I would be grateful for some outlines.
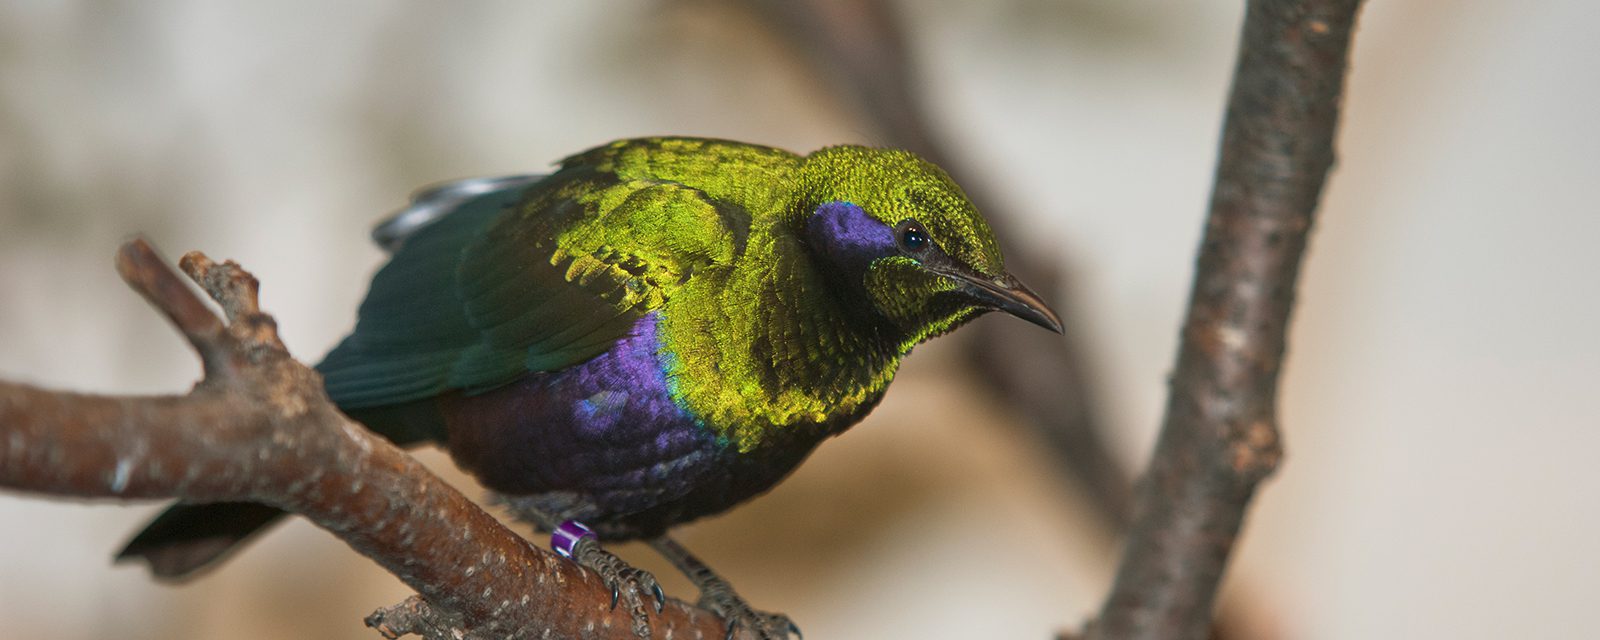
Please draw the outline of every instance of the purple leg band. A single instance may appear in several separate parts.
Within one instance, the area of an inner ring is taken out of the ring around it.
[[[570,559],[574,548],[580,540],[586,538],[597,539],[596,535],[586,526],[576,520],[568,520],[560,525],[552,532],[551,541],[551,547],[557,554]]]

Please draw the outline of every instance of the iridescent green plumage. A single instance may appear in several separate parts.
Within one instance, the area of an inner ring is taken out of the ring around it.
[[[901,360],[914,346],[989,310],[1002,310],[1059,331],[1059,323],[1039,299],[1009,276],[988,226],[945,172],[908,152],[840,145],[802,156],[771,148],[719,140],[653,138],[621,141],[567,158],[548,178],[517,177],[453,185],[424,193],[407,213],[432,206],[439,215],[425,226],[383,236],[397,251],[373,280],[355,329],[319,366],[331,398],[352,417],[401,444],[436,440],[519,514],[543,526],[580,519],[604,539],[654,538],[680,523],[724,510],[774,486],[826,438],[854,425],[881,399]],[[183,575],[206,564],[282,513],[259,504],[176,506],[130,544],[124,555],[147,557],[163,575]]]
[[[662,344],[671,355],[666,371],[677,401],[742,450],[756,448],[770,429],[826,422],[831,415],[854,412],[880,397],[903,355],[916,343],[948,330],[982,309],[974,306],[928,311],[928,299],[957,287],[954,281],[920,270],[911,259],[895,258],[875,264],[863,283],[870,300],[843,299],[805,247],[801,227],[818,202],[850,201],[886,225],[913,218],[921,221],[948,254],[986,276],[1003,275],[1001,255],[984,221],[944,173],[910,153],[845,146],[825,149],[804,158],[773,148],[714,140],[664,138],[623,141],[568,158],[560,171],[529,191],[511,213],[494,211],[508,202],[485,202],[440,224],[483,229],[455,256],[439,250],[456,235],[426,235],[400,249],[394,261],[415,268],[387,270],[375,280],[354,334],[321,365],[332,397],[343,406],[354,409],[400,404],[459,388],[469,393],[495,388],[531,371],[554,371],[601,353],[646,312],[662,312]],[[861,309],[869,302],[886,312],[887,326]]]

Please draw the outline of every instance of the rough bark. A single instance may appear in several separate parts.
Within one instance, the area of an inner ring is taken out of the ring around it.
[[[372,615],[367,622],[389,638],[412,632],[431,638],[633,638],[632,622],[625,608],[611,609],[611,594],[596,575],[535,546],[507,528],[395,446],[343,416],[325,396],[319,375],[286,353],[272,318],[257,309],[257,280],[233,263],[215,264],[197,252],[184,256],[181,266],[223,309],[228,322],[219,319],[144,241],[136,239],[119,252],[116,266],[127,282],[169,318],[200,354],[206,375],[187,396],[118,397],[56,392],[0,380],[0,487],[64,497],[260,502],[298,513],[331,532],[417,590],[417,597]],[[649,622],[661,637],[722,638],[723,623],[711,613],[674,600]]]
[[[1277,468],[1282,452],[1275,404],[1297,278],[1323,185],[1334,160],[1334,144],[1349,47],[1360,0],[1255,0],[1248,3],[1236,71],[1228,104],[1214,189],[1160,437],[1137,494],[1138,509],[1111,594],[1086,635],[1092,639],[1196,639],[1206,637],[1219,583],[1257,485]]]

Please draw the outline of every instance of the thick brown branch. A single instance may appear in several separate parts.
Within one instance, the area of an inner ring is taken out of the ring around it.
[[[108,397],[55,392],[0,381],[0,486],[59,496],[119,498],[177,498],[192,501],[255,501],[298,513],[330,531],[416,589],[421,599],[374,615],[370,622],[387,634],[414,632],[436,637],[491,638],[520,637],[631,638],[631,622],[625,609],[610,610],[610,592],[595,575],[536,547],[502,525],[395,446],[345,418],[326,398],[317,373],[292,359],[278,340],[273,320],[257,309],[255,279],[231,262],[217,265],[196,253],[185,257],[183,268],[215,298],[231,320],[226,328],[143,241],[134,241],[120,252],[117,267],[130,284],[166,314],[206,359],[208,376],[191,394],[179,397]],[[651,623],[659,634],[670,630],[675,637],[722,638],[722,622],[710,613],[673,600]]]
[[[1347,56],[1359,0],[1254,0],[1248,4],[1237,67],[1227,111],[1215,188],[1161,435],[1138,495],[1139,509],[1111,595],[1089,633],[1090,638],[1198,639],[1206,636],[1219,581],[1257,484],[1277,467],[1281,454],[1276,412],[1277,387],[1296,280],[1320,193],[1331,165]]]

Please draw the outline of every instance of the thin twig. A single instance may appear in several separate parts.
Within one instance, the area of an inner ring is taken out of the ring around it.
[[[298,513],[330,531],[417,590],[420,598],[376,613],[368,621],[387,636],[416,632],[431,638],[632,638],[628,612],[610,609],[610,593],[597,576],[536,547],[508,529],[396,447],[344,417],[327,399],[318,374],[291,358],[278,339],[273,320],[257,308],[255,279],[232,262],[217,265],[198,253],[185,257],[183,268],[216,300],[231,320],[225,327],[146,243],[139,239],[124,246],[116,262],[126,281],[169,317],[207,362],[207,376],[188,396],[116,397],[54,392],[0,380],[0,487],[59,496],[110,498],[177,498],[195,502],[252,500]],[[722,638],[723,625],[716,615],[674,600],[651,623],[657,634],[688,638]]]
[[[229,351],[224,344],[226,327],[206,305],[188,289],[188,285],[165,269],[155,270],[140,268],[145,264],[159,259],[147,243],[138,242],[126,244],[116,257],[116,268],[126,282],[155,308],[163,313],[174,326],[190,343],[201,357],[205,378],[227,375],[226,362],[214,362],[211,358]]]
[[[1323,185],[1334,160],[1333,147],[1349,46],[1360,0],[1254,0],[1248,3],[1236,72],[1228,106],[1214,191],[1161,434],[1138,495],[1138,510],[1113,589],[1087,636],[1092,639],[1200,639],[1207,634],[1218,585],[1257,484],[1276,469],[1282,454],[1276,414],[1277,388],[1297,276]]]

